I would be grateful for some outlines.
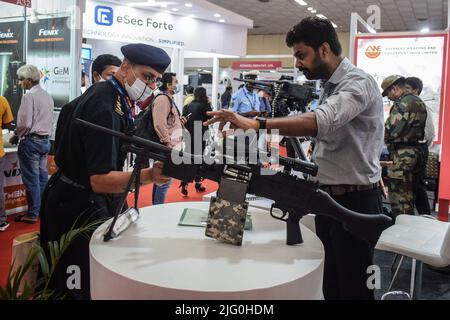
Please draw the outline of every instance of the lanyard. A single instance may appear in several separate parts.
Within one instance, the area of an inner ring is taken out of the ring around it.
[[[244,93],[246,97],[250,103],[252,109],[255,108],[256,99],[252,99],[252,101],[247,94],[245,87],[244,89]],[[254,98],[253,92],[252,94],[252,98]]]
[[[131,102],[128,96],[124,91],[117,81],[113,76],[109,80],[119,94],[122,103],[125,107],[127,116],[127,125],[134,125],[134,122],[131,110]]]

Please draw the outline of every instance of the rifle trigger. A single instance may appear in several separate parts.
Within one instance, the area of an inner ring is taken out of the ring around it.
[[[273,203],[271,206],[270,211],[270,215],[274,218],[278,220],[285,221],[285,223],[288,219],[288,217],[286,217],[288,214],[288,212],[279,208],[275,206],[277,204]],[[279,215],[274,214],[274,209],[277,209],[277,211],[281,211],[282,214],[277,214]]]

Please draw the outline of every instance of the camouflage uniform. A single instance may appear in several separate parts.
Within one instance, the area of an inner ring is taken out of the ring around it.
[[[390,157],[393,162],[393,166],[388,168],[389,186],[389,197],[394,218],[400,214],[414,214],[413,200],[412,179],[413,172],[421,156],[420,152],[419,141],[424,140],[424,131],[427,114],[425,103],[419,97],[406,93],[398,100],[394,104],[390,111],[390,115],[386,121],[385,128],[385,141],[390,153]]]

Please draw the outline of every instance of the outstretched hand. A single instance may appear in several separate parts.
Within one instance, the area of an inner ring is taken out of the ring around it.
[[[220,109],[222,110],[207,112],[208,116],[214,117],[204,123],[204,127],[215,123],[219,123],[219,131],[222,132],[225,125],[229,123],[233,129],[239,128],[245,130],[253,129],[254,130],[259,130],[259,122],[256,120],[244,117],[226,109]]]

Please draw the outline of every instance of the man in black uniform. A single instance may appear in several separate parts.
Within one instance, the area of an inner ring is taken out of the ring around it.
[[[82,128],[74,122],[78,118],[118,131],[125,132],[134,126],[131,113],[132,101],[140,101],[146,99],[154,90],[161,75],[170,63],[170,58],[162,49],[143,44],[130,44],[122,47],[122,52],[125,58],[116,74],[110,80],[93,85],[81,96],[64,107],[58,122],[55,160],[59,170],[48,182],[42,201],[41,244],[45,246],[48,241],[57,241],[75,225],[79,226],[99,219],[111,217],[120,203],[119,198],[132,174],[128,172],[122,172],[126,155],[121,149],[121,141],[117,138],[89,129]],[[58,293],[69,293],[68,298],[77,299],[90,299],[89,260],[89,240],[79,236],[70,246],[59,262],[51,286]],[[159,184],[167,182],[167,178],[161,175],[162,164],[157,163],[151,168],[142,170],[141,177],[142,184],[152,182]],[[69,289],[66,283],[70,274],[67,274],[68,266],[79,266],[81,273],[81,288]]]

